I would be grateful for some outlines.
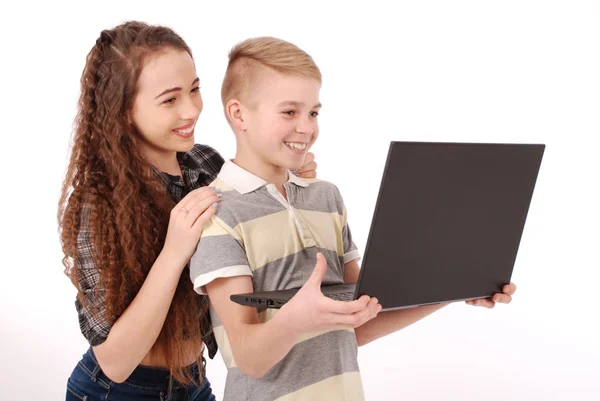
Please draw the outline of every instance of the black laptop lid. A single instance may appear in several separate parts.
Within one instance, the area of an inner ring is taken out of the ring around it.
[[[479,144],[392,142],[390,148],[363,260],[357,293],[376,296],[385,309],[489,296],[498,291],[510,281],[519,245],[545,146],[530,144]]]

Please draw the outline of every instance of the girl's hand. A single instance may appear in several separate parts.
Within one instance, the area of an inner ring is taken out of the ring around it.
[[[196,249],[205,225],[214,214],[221,199],[221,195],[220,190],[216,190],[211,187],[204,187],[191,191],[171,210],[169,223],[163,251],[169,253],[169,259],[178,261],[182,270],[189,261]]]

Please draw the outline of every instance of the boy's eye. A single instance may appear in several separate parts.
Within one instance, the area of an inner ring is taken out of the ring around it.
[[[193,87],[192,92],[199,92],[200,88],[199,86],[194,88]]]
[[[289,111],[284,111],[283,113],[289,116],[293,116],[295,113],[295,111],[291,110],[287,110]]]
[[[313,112],[310,112],[311,117],[317,117],[319,114],[319,112],[315,111],[311,111]]]

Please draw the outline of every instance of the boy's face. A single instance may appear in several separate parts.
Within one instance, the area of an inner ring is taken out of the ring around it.
[[[258,83],[248,95],[244,112],[244,118],[246,125],[246,142],[254,154],[259,157],[261,161],[275,167],[281,167],[292,170],[297,169],[303,165],[305,156],[308,150],[316,140],[319,134],[318,115],[321,106],[319,100],[320,84],[317,80],[300,76],[286,75],[270,70],[263,74]]]

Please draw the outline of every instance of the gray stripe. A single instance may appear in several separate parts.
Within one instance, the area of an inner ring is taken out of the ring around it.
[[[192,281],[199,276],[219,269],[225,267],[241,265],[248,265],[246,254],[243,245],[229,234],[221,235],[203,237],[198,245],[197,249],[192,256],[190,262],[190,277]]]
[[[223,192],[223,196],[216,214],[220,218],[230,227],[235,228],[238,224],[286,210],[284,206],[268,192],[265,186],[254,191],[243,195],[234,190]],[[342,216],[344,207],[342,198],[337,188],[333,184],[323,181],[310,184],[307,188],[299,187],[294,184],[286,183],[285,186],[290,203],[297,209],[329,213],[337,212]]]
[[[322,283],[326,285],[333,284],[343,284],[344,270],[343,255],[339,256],[335,251],[314,247],[310,247],[271,262],[257,269],[253,273],[253,281],[254,291],[270,291],[297,288],[301,287],[308,279],[313,272],[316,261],[316,256],[317,252],[322,252],[327,261],[327,270]]]
[[[348,253],[352,251],[357,250],[357,247],[353,241],[351,231],[348,225],[344,225],[342,233],[343,243],[344,254]]]
[[[272,214],[286,210],[286,209],[279,201],[269,194],[265,187],[262,187],[253,192],[243,195],[234,190],[232,191],[224,191],[221,201],[217,210],[216,215],[224,221],[229,227],[234,228],[239,224]]]
[[[346,373],[359,371],[355,334],[347,331],[333,331],[295,345],[285,358],[270,369],[264,377],[258,380],[248,377],[238,368],[232,368],[228,370],[224,401],[250,400],[255,401],[271,401],[331,377]]]
[[[286,184],[288,198],[294,207],[298,209],[330,213],[336,212],[342,215],[344,208],[342,197],[338,189],[334,184],[324,181],[312,183],[307,188],[298,187],[292,184]]]

